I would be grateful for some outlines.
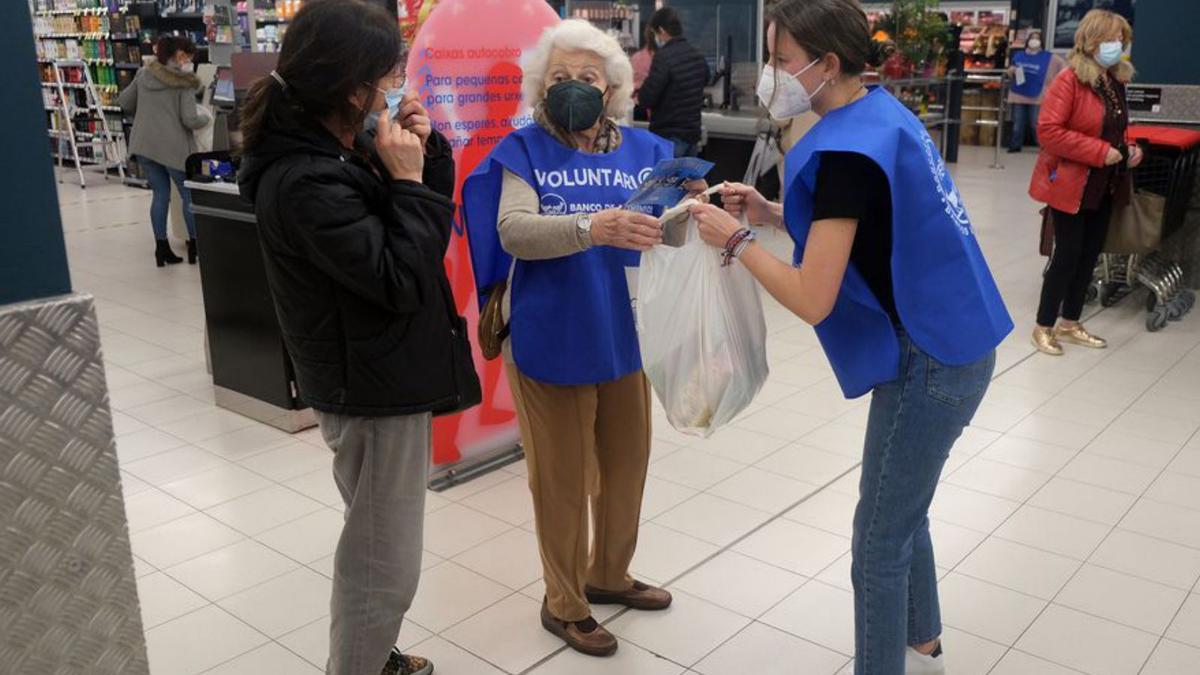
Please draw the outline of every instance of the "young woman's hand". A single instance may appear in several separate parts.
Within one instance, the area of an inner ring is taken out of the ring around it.
[[[700,236],[705,243],[716,248],[723,249],[729,241],[742,227],[741,222],[728,212],[710,204],[699,204],[691,207],[690,212],[697,224]]]
[[[419,96],[416,92],[408,92],[402,100],[398,116],[401,127],[417,135],[420,139],[423,148],[432,134],[432,124],[425,107],[421,104]]]
[[[1124,158],[1118,149],[1110,146],[1105,159],[1105,166],[1113,166],[1122,162]]]
[[[607,246],[644,252],[649,250],[662,242],[662,229],[657,219],[646,214],[622,209],[607,209],[591,216],[591,236],[593,244],[599,246]]]
[[[736,218],[744,215],[749,223],[757,225],[771,224],[773,220],[770,208],[770,202],[751,186],[739,183],[725,183],[721,191],[722,200],[726,211]]]
[[[378,122],[376,142],[376,149],[382,162],[394,180],[422,181],[424,166],[424,157],[423,142],[417,134],[406,129],[399,123],[389,119],[387,115],[381,115]]]
[[[1130,144],[1129,148],[1130,152],[1128,166],[1130,169],[1137,168],[1143,161],[1145,156],[1143,151],[1139,145],[1135,144]]]
[[[709,197],[705,193],[709,187],[706,181],[702,179],[687,182],[685,185],[689,192],[687,198],[695,198],[702,202],[709,203]]]

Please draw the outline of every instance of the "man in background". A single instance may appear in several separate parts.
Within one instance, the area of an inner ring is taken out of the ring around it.
[[[662,8],[653,15],[648,25],[654,33],[658,48],[654,56],[650,70],[638,93],[638,104],[650,111],[650,130],[674,143],[675,157],[696,156],[701,135],[701,111],[704,100],[704,89],[708,85],[710,74],[705,57],[683,37],[683,27],[677,12],[671,8]]]

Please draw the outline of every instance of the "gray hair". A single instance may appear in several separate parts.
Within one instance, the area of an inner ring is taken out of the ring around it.
[[[592,52],[601,57],[605,65],[605,77],[609,85],[609,99],[606,106],[606,116],[619,119],[627,117],[627,108],[632,96],[633,76],[630,60],[616,40],[587,21],[574,19],[562,21],[544,31],[535,47],[524,55],[522,66],[524,71],[523,92],[525,102],[532,108],[538,107],[545,98],[545,76],[551,54],[555,49]]]

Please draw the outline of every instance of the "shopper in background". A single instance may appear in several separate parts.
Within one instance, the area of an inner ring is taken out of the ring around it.
[[[1039,351],[1052,355],[1062,355],[1061,341],[1093,348],[1106,348],[1106,340],[1088,333],[1080,323],[1086,293],[1105,239],[1114,202],[1123,203],[1130,198],[1131,184],[1127,168],[1137,167],[1143,159],[1142,150],[1125,139],[1129,120],[1124,84],[1132,78],[1134,67],[1121,57],[1131,41],[1131,27],[1122,16],[1105,10],[1092,10],[1081,20],[1069,58],[1069,67],[1054,80],[1045,96],[1037,126],[1042,149],[1031,179],[1030,197],[1049,206],[1056,240],[1050,266],[1046,271],[1032,341]]]
[[[1027,130],[1034,131],[1033,142],[1037,145],[1036,128],[1040,105],[1047,82],[1052,82],[1066,65],[1065,59],[1043,48],[1041,31],[1034,30],[1027,36],[1025,50],[1014,53],[1011,60],[1010,75],[1014,79],[1009,93],[1013,122],[1012,133],[1009,144],[1009,153],[1019,153],[1024,146]]]
[[[194,132],[210,122],[210,116],[196,104],[201,83],[192,71],[192,59],[196,51],[195,44],[187,37],[163,35],[155,45],[155,60],[138,72],[136,78],[119,96],[118,103],[125,113],[134,117],[129,150],[145,171],[153,194],[151,205],[151,222],[156,241],[155,260],[158,267],[183,262],[171,249],[168,241],[167,227],[172,181],[183,200],[183,211],[189,238],[187,242],[188,262],[195,265],[197,258],[195,226],[190,190],[184,184],[186,158],[197,151]]]
[[[706,59],[683,35],[683,27],[677,12],[673,8],[666,7],[656,11],[648,25],[654,32],[657,48],[649,73],[639,89],[638,104],[650,111],[650,130],[673,142],[675,157],[698,155],[701,137],[701,112],[704,102],[704,91],[709,82],[710,72]]]
[[[303,398],[315,411],[325,441],[334,452],[333,476],[345,502],[345,522],[335,553],[331,610],[329,675],[428,675],[434,668],[426,659],[403,655],[393,648],[417,588],[422,558],[424,501],[431,448],[431,415],[458,411],[481,400],[463,321],[457,316],[443,262],[451,235],[454,168],[449,143],[436,132],[414,93],[401,98],[403,41],[393,17],[380,7],[357,0],[311,0],[298,12],[284,39],[276,70],[252,87],[242,115],[244,154],[239,180],[242,196],[253,204],[277,315]],[[375,139],[362,132],[367,115],[381,112]]]
[[[767,36],[770,59],[759,83],[759,98],[775,118],[790,118],[811,110],[822,118],[788,153],[783,205],[768,202],[753,187],[727,184],[722,194],[728,213],[708,204],[692,207],[702,238],[746,266],[771,295],[815,328],[845,395],[851,398],[871,393],[858,502],[854,518],[851,573],[855,596],[856,675],[924,675],[945,672],[940,641],[942,630],[928,511],[950,450],[975,413],[989,385],[995,363],[995,349],[1013,326],[979,247],[962,200],[924,125],[883,87],[865,88],[861,73],[884,62],[892,47],[872,40],[867,19],[857,0],[782,0],[771,7]],[[783,262],[759,245],[734,214],[751,222],[786,228],[797,246],[792,263]]]
[[[669,143],[645,131],[617,125],[632,92],[632,68],[618,42],[586,21],[567,20],[546,31],[525,61],[524,94],[537,122],[507,136],[468,179],[462,191],[477,285],[486,299],[485,314],[498,310],[506,327],[500,336],[526,454],[546,591],[541,616],[542,626],[581,653],[604,657],[617,651],[617,639],[594,619],[589,604],[618,604],[641,610],[663,610],[671,604],[671,593],[632,579],[628,569],[635,552],[651,442],[650,386],[643,372],[626,271],[638,265],[641,252],[661,242],[661,230],[655,217],[620,208],[636,190],[636,177],[673,153]]]
[[[643,44],[641,49],[632,55],[630,59],[633,70],[633,98],[635,102],[642,84],[648,75],[657,49],[656,38],[654,31],[648,23],[643,32]],[[644,121],[649,119],[644,107],[637,103],[634,109],[634,119]]]

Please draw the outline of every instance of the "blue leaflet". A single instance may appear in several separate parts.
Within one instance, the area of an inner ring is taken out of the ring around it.
[[[631,209],[638,207],[660,207],[667,208],[677,205],[688,193],[685,183],[704,178],[713,167],[713,163],[697,158],[685,157],[681,158],[661,160],[642,180],[641,188],[625,203],[624,208]]]

